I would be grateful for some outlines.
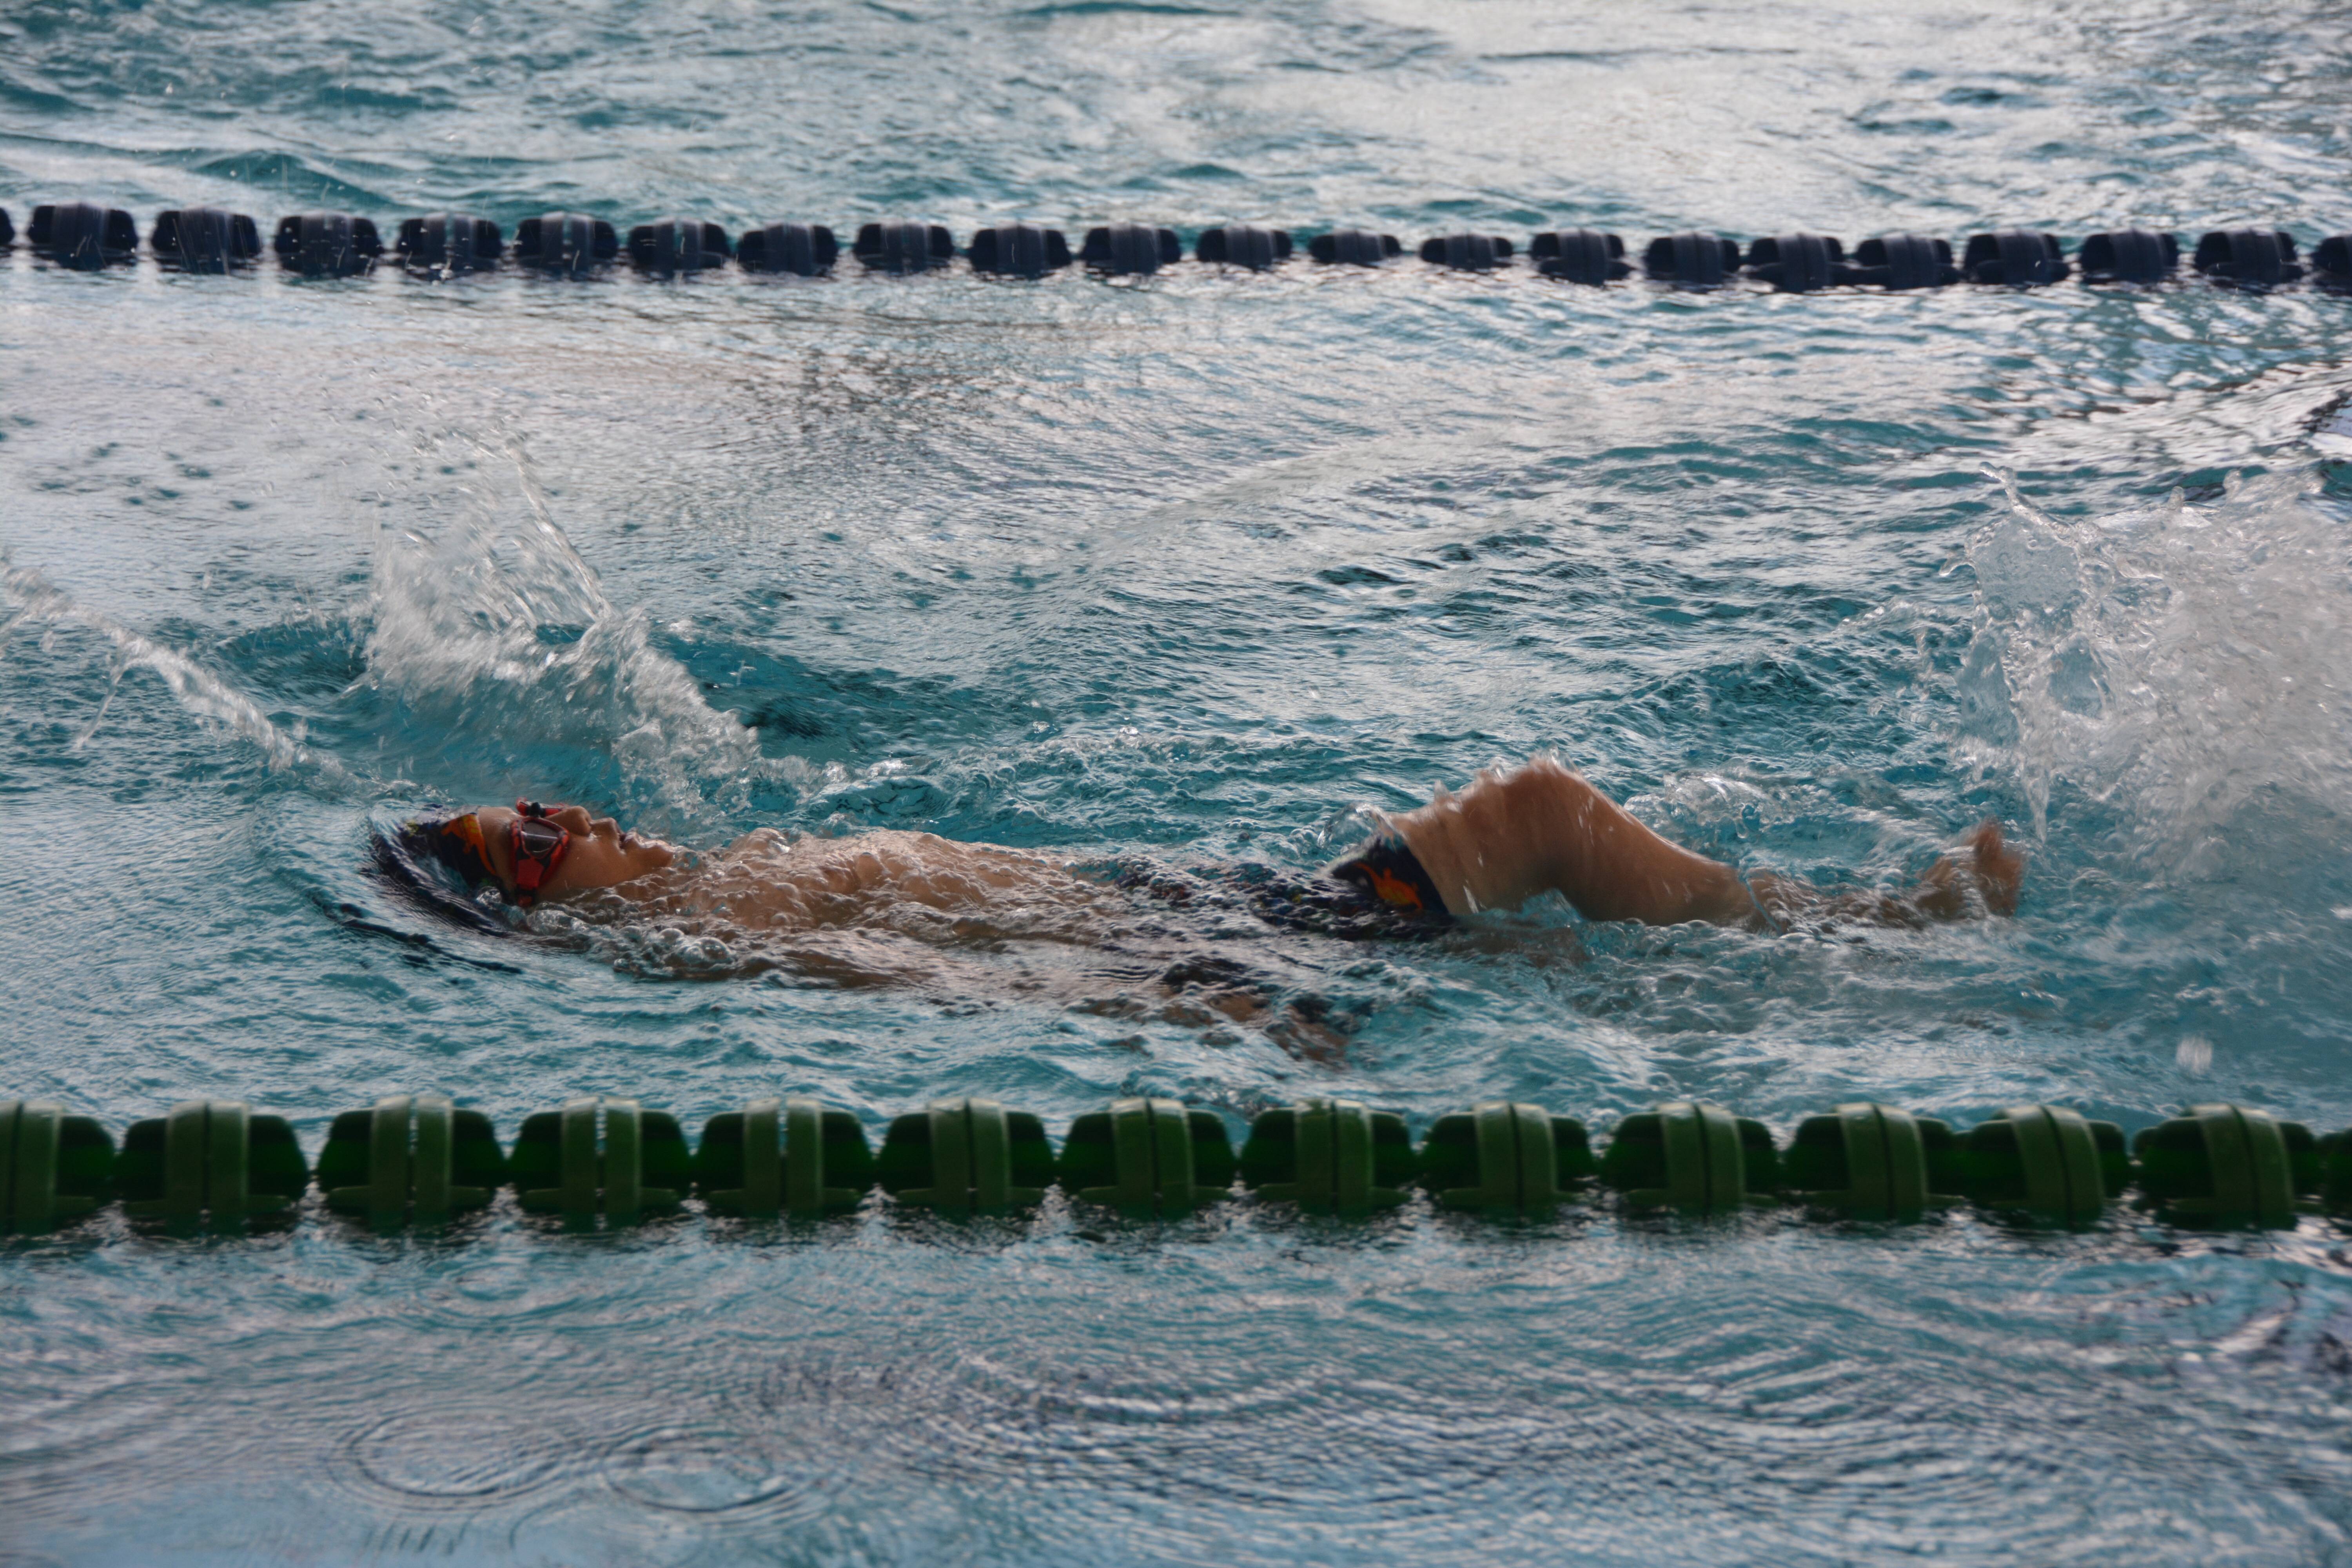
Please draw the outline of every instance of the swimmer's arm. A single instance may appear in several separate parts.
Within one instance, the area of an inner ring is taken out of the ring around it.
[[[1391,818],[1454,913],[1513,907],[1543,891],[1559,890],[1588,919],[1669,924],[1696,920],[1768,928],[1791,917],[1861,919],[1892,925],[1960,919],[1982,910],[2001,916],[2015,913],[2024,866],[2023,855],[2007,845],[1998,825],[1989,821],[1973,831],[1963,852],[1939,859],[1906,895],[1870,892],[1824,895],[1802,881],[1759,871],[1749,887],[1732,868],[1670,844],[1553,758],[1538,758],[1509,775],[1483,773],[1464,790]]]
[[[1511,908],[1543,891],[1559,890],[1589,920],[1671,924],[1697,919],[1734,924],[1754,917],[1755,901],[1732,868],[1666,842],[1589,783],[1549,758],[1538,758],[1507,775],[1483,773],[1460,793],[1440,793],[1431,805],[1390,817],[1454,914]]]
[[[1970,833],[1961,851],[1940,857],[1908,893],[1896,895],[1863,889],[1826,893],[1802,881],[1759,871],[1750,879],[1761,910],[1768,910],[1772,922],[1797,918],[1816,922],[1852,920],[1893,926],[1920,926],[1931,921],[1958,921],[1983,913],[2006,917],[2016,913],[2025,862],[2024,854],[2008,844],[1998,823],[1988,819]]]

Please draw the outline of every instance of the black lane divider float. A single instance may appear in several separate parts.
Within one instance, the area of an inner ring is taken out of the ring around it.
[[[1746,277],[1784,293],[1857,287],[1905,291],[1960,284],[2038,289],[2074,277],[2088,284],[2158,284],[2179,275],[2184,248],[2178,235],[2133,228],[2096,233],[2084,238],[2071,264],[2056,236],[2020,229],[1969,235],[1957,256],[1948,239],[1916,234],[1879,235],[1849,249],[1835,237],[1793,232],[1739,242],[1702,230],[1659,237],[1643,247],[1639,271],[1654,282],[1710,289]],[[440,212],[402,220],[390,256],[404,271],[433,278],[510,266],[557,276],[585,277],[623,261],[656,277],[737,265],[748,272],[821,276],[835,269],[842,250],[827,226],[779,221],[730,238],[717,223],[674,216],[620,233],[605,219],[559,211],[520,221],[509,245],[495,222],[472,214]],[[960,254],[981,275],[1034,279],[1076,264],[1105,276],[1148,276],[1184,259],[1175,230],[1139,223],[1091,227],[1075,249],[1061,229],[1009,222],[977,230],[961,252],[945,226],[900,221],[863,224],[847,249],[863,268],[900,275],[949,268]],[[1522,248],[1507,237],[1464,232],[1428,238],[1416,250],[1423,263],[1450,271],[1487,272],[1528,262],[1542,277],[1601,287],[1634,275],[1622,237],[1587,228],[1539,232]],[[2190,269],[2215,283],[2264,289],[2307,279],[2331,289],[2352,289],[2352,234],[2321,239],[2306,262],[2285,230],[2245,228],[2207,231],[2188,254]],[[35,255],[60,267],[89,270],[136,263],[139,230],[129,212],[77,202],[35,206],[24,237]],[[373,221],[347,212],[310,212],[281,219],[269,247],[286,270],[306,277],[348,277],[370,272],[387,253]],[[254,266],[263,251],[252,217],[201,206],[159,214],[147,247],[165,268],[226,273]],[[1223,224],[1201,231],[1192,253],[1199,263],[1266,271],[1293,258],[1293,237],[1286,230]],[[1407,254],[1396,236],[1345,227],[1309,238],[1305,253],[1324,266],[1379,267]],[[13,246],[16,231],[0,208],[0,251]]]
[[[2199,1104],[2126,1140],[2118,1127],[2058,1106],[2021,1104],[1966,1131],[1885,1104],[1853,1102],[1801,1121],[1784,1148],[1764,1124],[1705,1102],[1674,1101],[1623,1118],[1597,1153],[1584,1124],[1534,1105],[1496,1101],[1438,1118],[1416,1150],[1402,1118],[1345,1099],[1312,1099],[1259,1114],[1236,1152],[1222,1116],[1168,1099],[1128,1098],[1075,1120],[1056,1152],[1039,1118],[984,1098],[941,1099],[889,1122],[877,1150],[855,1115],[808,1098],[764,1098],[710,1118],[692,1147],[676,1117],[624,1097],[581,1096],[524,1120],[509,1151],[485,1116],[436,1094],[394,1095],[336,1118],[313,1165],[285,1120],[233,1100],[192,1100],[128,1126],[119,1148],[102,1125],[49,1100],[0,1100],[0,1233],[42,1234],[88,1219],[110,1203],[172,1233],[231,1232],[297,1220],[314,1180],[326,1209],[381,1229],[444,1224],[512,1187],[521,1208],[577,1228],[620,1227],[678,1211],[698,1197],[707,1213],[757,1220],[856,1210],[877,1186],[892,1202],[954,1216],[1017,1213],[1040,1204],[1049,1187],[1136,1217],[1174,1218],[1244,1194],[1312,1214],[1356,1217],[1404,1205],[1418,1188],[1438,1207],[1502,1217],[1541,1217],[1570,1203],[1714,1217],[1787,1205],[1830,1217],[1901,1223],[1960,1203],[2028,1223],[2084,1228],[2124,1197],[2168,1224],[2197,1229],[2292,1229],[2305,1213],[2352,1218],[2352,1131],[2316,1139],[2305,1126],[2237,1105]]]

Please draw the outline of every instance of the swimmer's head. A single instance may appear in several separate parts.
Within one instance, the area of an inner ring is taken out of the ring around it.
[[[674,864],[678,851],[664,842],[623,831],[612,816],[597,816],[577,805],[541,805],[518,801],[514,807],[483,806],[474,813],[494,877],[509,900],[528,903],[534,898],[553,898],[618,886]],[[551,847],[544,837],[549,829],[560,829],[564,838],[560,847]]]
[[[409,820],[375,835],[377,863],[405,889],[423,896],[436,910],[478,927],[503,929],[483,907],[478,894],[494,887],[507,902],[527,906],[538,900],[622,885],[674,863],[677,852],[668,845],[622,831],[611,817],[595,817],[578,805],[540,805],[519,802],[516,807],[487,806],[461,814]]]

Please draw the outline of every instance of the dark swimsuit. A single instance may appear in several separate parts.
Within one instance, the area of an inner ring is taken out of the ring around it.
[[[1428,935],[1450,923],[1450,915],[1431,878],[1400,836],[1383,832],[1319,875],[1303,876],[1258,863],[1231,865],[1209,873],[1189,873],[1150,863],[1125,862],[1113,868],[1113,880],[1173,905],[1213,904],[1235,896],[1256,917],[1283,929],[1349,939]]]

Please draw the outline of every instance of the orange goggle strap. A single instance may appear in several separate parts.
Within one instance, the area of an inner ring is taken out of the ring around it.
[[[467,879],[478,886],[482,882],[497,880],[477,814],[469,812],[447,821],[441,830],[444,838],[454,842],[457,847],[454,850],[443,846],[436,847],[436,855],[446,863],[456,865]]]
[[[571,844],[570,831],[549,820],[547,810],[541,804],[518,800],[515,808],[517,815],[510,826],[509,846],[517,902],[527,907],[535,901],[537,892],[562,864]],[[554,834],[552,844],[545,843],[543,834],[528,831],[534,826]],[[527,837],[542,840],[536,847],[527,841]]]

